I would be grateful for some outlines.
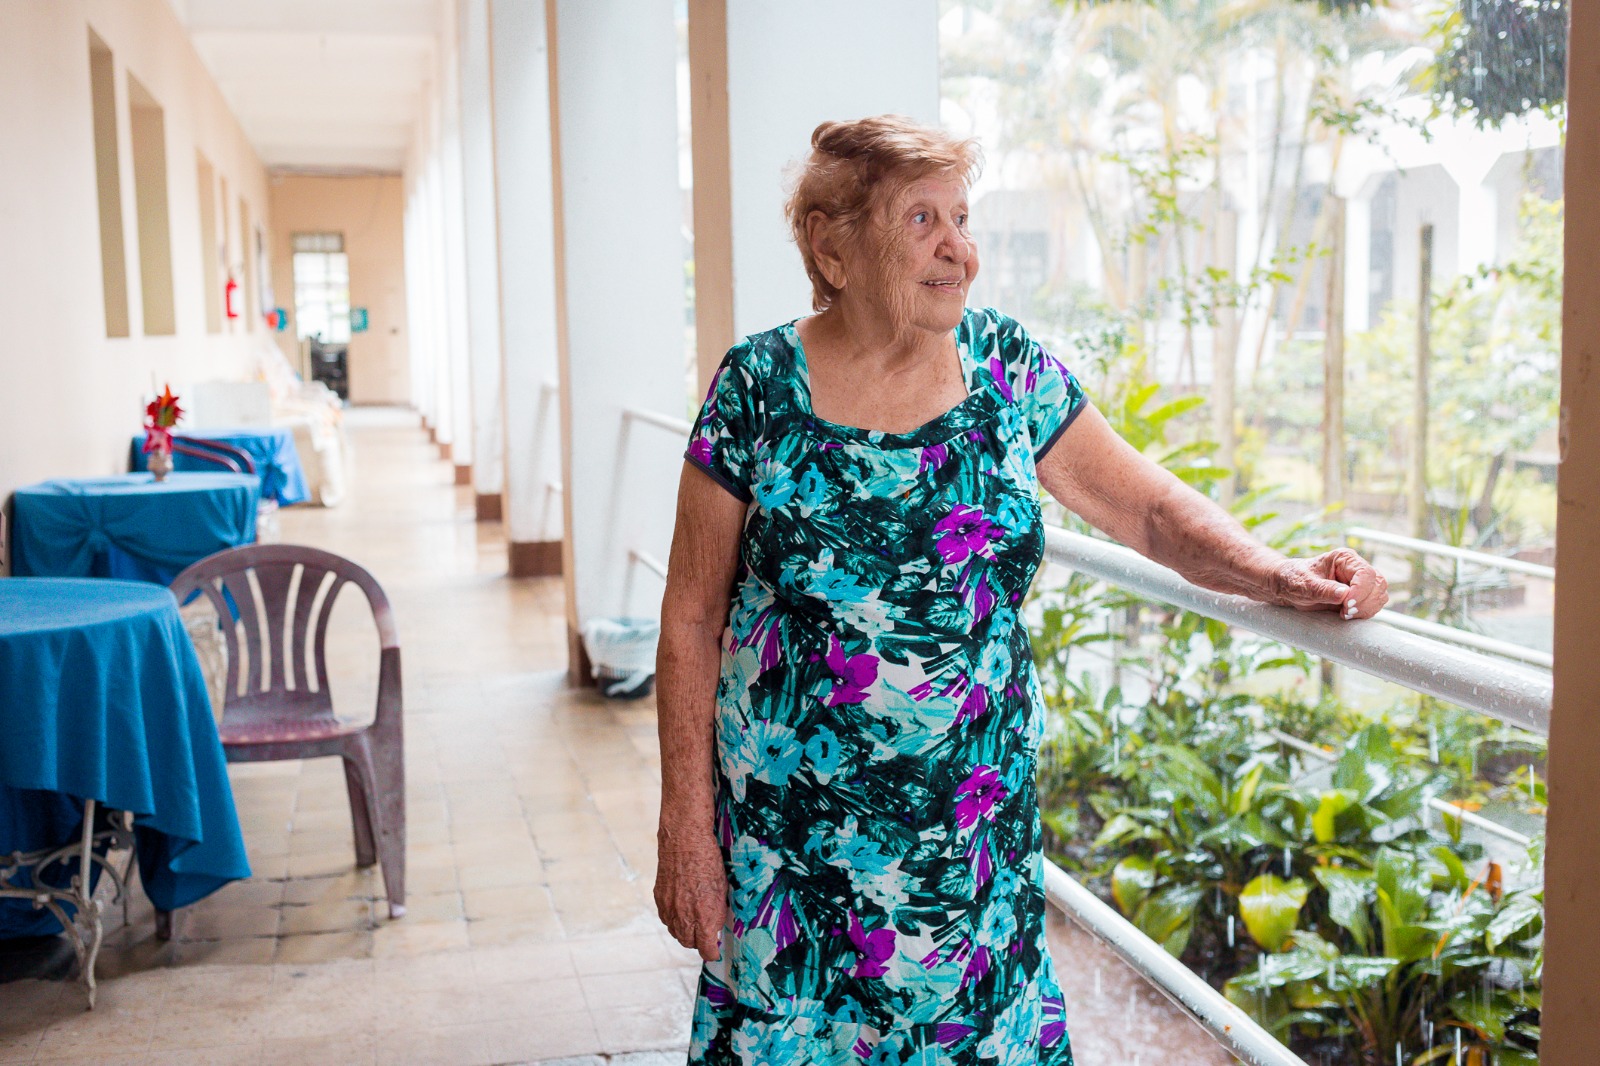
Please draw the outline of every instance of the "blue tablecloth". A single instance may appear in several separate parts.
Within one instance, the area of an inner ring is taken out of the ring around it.
[[[158,909],[175,911],[250,873],[204,677],[174,600],[168,589],[138,582],[81,579],[13,578],[0,580],[0,809],[0,851],[64,843],[72,838],[77,815],[66,807],[88,799],[134,814],[141,877],[147,896]],[[12,934],[39,932],[13,920]],[[26,924],[38,920],[23,903]],[[0,932],[8,915],[0,910]]]
[[[254,542],[259,486],[254,476],[225,473],[174,473],[158,484],[149,474],[131,474],[102,478],[52,480],[15,491],[12,573],[19,576],[126,578],[166,585],[186,566],[213,553]]]
[[[194,437],[217,441],[239,448],[251,456],[260,480],[262,498],[275,500],[284,506],[305,502],[310,495],[293,437],[293,431],[286,427],[208,429],[176,434],[177,438]],[[223,468],[203,459],[179,453],[173,453],[174,470],[201,472],[216,471]],[[142,450],[145,437],[140,435],[133,438],[130,454],[130,471],[146,471],[148,457]]]

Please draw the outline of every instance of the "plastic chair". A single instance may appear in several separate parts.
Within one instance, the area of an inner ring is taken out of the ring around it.
[[[257,473],[254,459],[244,450],[221,441],[191,437],[173,437],[172,450],[176,453],[187,455],[222,466],[234,473],[245,473],[253,475]]]
[[[228,762],[268,761],[336,756],[343,760],[353,823],[357,866],[381,866],[391,919],[405,912],[405,798],[400,647],[392,608],[378,583],[364,568],[338,555],[307,546],[274,544],[229,549],[198,561],[179,574],[170,587],[181,604],[197,592],[204,594],[218,614],[227,643],[228,663],[223,716],[218,730]],[[360,588],[371,608],[381,644],[375,719],[368,725],[336,718],[326,673],[325,636],[336,597],[347,583]],[[170,916],[157,915],[158,935],[170,936]],[[308,676],[308,650],[314,671]],[[286,646],[286,620],[291,623]]]

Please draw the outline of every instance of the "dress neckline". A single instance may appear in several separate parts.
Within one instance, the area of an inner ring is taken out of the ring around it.
[[[807,315],[793,320],[781,327],[782,336],[794,355],[798,397],[808,429],[835,438],[868,444],[882,448],[923,446],[949,439],[982,420],[992,402],[991,390],[981,380],[971,354],[969,318],[972,312],[968,309],[963,312],[962,322],[954,330],[958,358],[967,395],[945,411],[911,430],[900,432],[875,430],[832,422],[817,415],[813,409],[809,366],[797,326]]]

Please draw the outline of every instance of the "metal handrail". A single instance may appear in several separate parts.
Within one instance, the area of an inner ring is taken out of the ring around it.
[[[1211,617],[1412,689],[1434,696],[1547,736],[1552,690],[1551,675],[1461,648],[1379,621],[1347,622],[1329,613],[1302,613],[1204,589],[1126,547],[1054,527],[1046,527],[1046,555],[1049,560],[1130,591]],[[1200,1024],[1229,1052],[1252,1066],[1307,1066],[1302,1060],[1187,967],[1054,863],[1044,862],[1046,900],[1115,953]],[[1475,825],[1480,817],[1439,802],[1438,806]],[[1491,822],[1480,827],[1510,838],[1512,832]]]
[[[667,577],[667,566],[651,554],[638,549],[629,549],[630,562],[635,562],[654,573],[664,581]]]
[[[1045,898],[1115,953],[1182,1009],[1195,1018],[1228,1051],[1252,1066],[1308,1066],[1304,1062],[1240,1009],[1196,975],[1189,968],[1051,861],[1044,864]]]
[[[1382,610],[1375,616],[1376,620],[1396,628],[1507,658],[1515,659],[1548,669],[1553,668],[1553,654],[1390,610]]]
[[[688,421],[641,408],[631,407],[624,407],[622,413],[625,420],[630,419],[671,431],[686,438],[692,430],[692,425]]]
[[[1046,528],[1047,558],[1131,591],[1232,624],[1337,663],[1478,712],[1543,736],[1548,736],[1552,687],[1551,674],[1494,658],[1376,622],[1346,622],[1331,612],[1298,612],[1200,588],[1169,569],[1147,559],[1128,548],[1055,527]]]
[[[1461,548],[1451,545],[1404,536],[1366,527],[1350,527],[1345,530],[1345,537],[1405,549],[1412,552],[1446,557],[1484,567],[1518,573],[1550,581],[1555,579],[1555,567]]]

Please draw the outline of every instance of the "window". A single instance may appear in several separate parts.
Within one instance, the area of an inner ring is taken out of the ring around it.
[[[89,58],[104,307],[107,337],[129,337],[129,322],[125,249],[123,230],[114,66],[112,52],[91,29],[89,33]]]
[[[316,338],[325,343],[347,343],[350,339],[349,316],[350,305],[348,260],[344,250],[342,233],[299,233],[292,236],[296,334],[299,339]]]

